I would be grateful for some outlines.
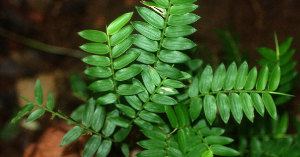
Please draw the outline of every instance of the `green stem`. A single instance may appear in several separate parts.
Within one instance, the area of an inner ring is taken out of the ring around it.
[[[49,45],[32,39],[21,36],[17,34],[4,29],[0,27],[0,35],[6,38],[13,40],[22,44],[38,50],[58,55],[64,55],[73,57],[77,58],[81,58],[80,59],[85,57],[88,56],[87,53],[83,52],[83,51],[66,48]]]
[[[115,94],[116,94],[118,103],[120,104],[120,99],[119,95],[117,91],[117,82],[115,78],[116,78],[115,75],[115,70],[113,62],[113,57],[111,45],[110,39],[108,34],[107,36],[107,41],[109,49],[109,56],[111,65],[112,77],[113,82],[114,86]],[[107,34],[109,33],[107,32],[106,32]]]
[[[161,38],[159,43],[158,46],[157,54],[155,59],[154,68],[156,68],[157,64],[157,62],[159,59],[160,54],[163,42],[164,39],[167,26],[170,13],[170,10],[172,2],[171,0],[167,9],[166,7],[166,11],[168,12],[166,12],[164,24],[163,29],[161,34]]]

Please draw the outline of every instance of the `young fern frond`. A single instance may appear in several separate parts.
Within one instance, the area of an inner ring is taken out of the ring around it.
[[[282,92],[287,93],[292,90],[293,86],[292,80],[296,77],[297,73],[297,71],[293,70],[297,63],[295,61],[291,61],[291,59],[295,53],[295,49],[289,49],[292,42],[292,37],[287,38],[284,42],[279,45],[278,44],[277,37],[275,33],[275,35],[276,51],[273,50],[265,47],[261,47],[257,49],[260,54],[266,58],[260,59],[259,58],[258,63],[262,66],[267,64],[270,68],[271,71],[276,65],[279,65],[281,69],[281,79],[279,87],[277,91],[284,93]],[[279,96],[275,98],[275,103],[278,105],[283,104],[292,98],[290,97],[283,96]]]

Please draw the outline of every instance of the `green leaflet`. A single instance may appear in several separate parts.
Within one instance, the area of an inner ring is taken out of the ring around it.
[[[126,66],[135,60],[139,55],[139,53],[128,53],[118,58],[113,62],[115,70],[116,69],[120,69]]]
[[[250,140],[251,144],[250,142],[251,150],[259,152],[261,151],[261,144],[260,140],[256,137],[252,137],[251,142]]]
[[[149,75],[153,82],[156,86],[159,86],[161,82],[161,79],[159,75],[155,69],[150,66],[148,66],[148,71]]]
[[[97,152],[97,153],[96,157],[106,157],[109,153],[111,149],[112,143],[112,141],[108,140],[103,140]]]
[[[136,7],[137,10],[141,17],[146,21],[153,26],[157,28],[162,29],[164,25],[164,19],[160,16],[154,12],[149,9],[148,9],[144,7]]]
[[[85,107],[84,103],[83,105],[81,105],[74,110],[71,114],[70,116],[74,121],[79,122],[81,119],[82,121],[82,116],[84,112],[85,108]]]
[[[140,54],[136,60],[139,62],[146,64],[153,64],[155,61],[155,55],[152,53],[145,51],[141,49],[135,48],[131,48],[133,49],[130,49],[126,52],[129,53],[138,53]]]
[[[225,146],[219,145],[211,145],[210,147],[212,152],[213,152],[214,155],[227,156],[238,156],[240,153],[237,151],[231,148]]]
[[[167,135],[161,130],[141,130],[142,133],[147,137],[151,139],[155,139],[165,141],[167,137]]]
[[[164,123],[164,122],[157,114],[146,111],[141,111],[139,117],[144,120],[154,123]]]
[[[198,0],[173,0],[173,5],[179,5],[184,4],[193,3],[197,1]]]
[[[189,39],[181,37],[177,37],[179,38],[165,38],[164,37],[163,44],[162,46],[167,49],[172,50],[185,50],[190,49],[196,46],[196,44],[192,41]]]
[[[235,81],[237,74],[237,68],[235,62],[234,62],[228,67],[226,75],[225,80],[226,83],[224,83],[223,88],[226,90],[231,90],[233,87],[235,83]]]
[[[257,76],[257,70],[255,66],[254,68],[252,68],[248,75],[247,80],[245,85],[245,89],[248,90],[252,90],[254,87],[256,82]]]
[[[245,114],[248,119],[252,122],[253,122],[254,116],[254,112],[253,103],[249,94],[245,93],[241,93],[240,96],[242,107]]]
[[[149,98],[149,92],[148,94],[147,90],[142,83],[138,80],[134,78],[132,80],[133,84],[138,86],[142,88],[144,91],[140,93],[138,93],[138,97],[144,102],[146,102]]]
[[[105,95],[100,97],[96,100],[96,103],[101,105],[105,105],[114,103],[117,99],[117,96],[113,93],[109,93]]]
[[[165,106],[165,110],[170,123],[172,127],[173,128],[177,128],[179,126],[178,119],[172,107],[170,106],[165,105],[164,108]]]
[[[269,70],[267,65],[265,65],[261,70],[259,74],[258,79],[256,85],[256,89],[261,91],[265,89],[266,85],[267,85],[268,77]]]
[[[122,128],[117,131],[114,135],[114,139],[118,142],[120,142],[124,140],[128,135],[130,132],[132,127],[130,126],[126,128]]]
[[[189,59],[190,61],[190,57],[183,53],[178,51],[162,50],[160,53],[159,59],[164,62],[169,63],[183,63],[188,61]]]
[[[150,150],[145,150],[140,152],[135,155],[138,157],[164,157],[165,155],[165,151],[161,149],[152,149]]]
[[[182,25],[180,26],[170,26],[166,28],[166,37],[170,38],[173,37],[173,38],[176,37],[181,37],[185,36],[190,35],[197,31],[196,29],[191,26],[187,25]]]
[[[264,112],[265,110],[263,101],[261,97],[258,93],[251,93],[251,98],[253,102],[253,105],[257,111],[261,116],[264,116]]]
[[[164,113],[165,112],[165,108],[163,107],[166,105],[163,105],[151,102],[148,102],[146,105],[145,109],[148,111],[156,113]]]
[[[106,42],[107,40],[107,36],[104,32],[95,30],[84,30],[80,32],[78,32],[78,36],[79,35],[83,38],[91,41],[98,42]]]
[[[36,81],[35,90],[35,102],[40,105],[43,104],[43,97],[44,99],[43,95],[43,91],[41,83],[39,79]]]
[[[165,149],[166,145],[166,142],[161,140],[151,139],[149,140],[145,140],[137,142],[137,144],[144,148],[149,150],[154,149]]]
[[[190,105],[190,110],[189,108],[190,114],[190,118],[191,116],[192,121],[196,120],[200,115],[202,108],[202,99],[200,98],[192,98]]]
[[[202,139],[198,136],[197,135],[192,137],[187,141],[187,150],[188,152],[191,151],[196,147],[202,144]]]
[[[158,93],[162,95],[175,95],[179,93],[176,89],[169,87],[162,87],[164,86],[160,87],[157,89],[157,93]]]
[[[291,59],[293,56],[295,52],[295,49],[290,49],[292,50],[288,50],[288,52],[280,58],[280,65],[284,65],[288,63]]]
[[[154,2],[160,6],[165,7],[163,8],[167,8],[169,5],[169,0],[153,0]]]
[[[284,42],[280,44],[279,49],[280,56],[282,56],[288,52],[288,48],[289,49],[293,39],[294,38],[291,37],[287,38]]]
[[[229,99],[228,98],[226,94],[222,93],[220,94],[218,94],[217,97],[217,102],[218,110],[220,113],[220,115],[223,121],[226,123],[228,122],[230,115]]]
[[[88,98],[87,86],[83,79],[75,72],[72,72],[70,76],[70,82],[72,90],[74,95],[84,100],[87,100]]]
[[[139,74],[143,69],[141,67],[137,67],[134,66],[126,68],[120,70],[115,73],[115,77],[117,78],[114,78],[118,81],[123,81],[131,78]]]
[[[277,65],[273,70],[270,76],[268,84],[268,88],[270,91],[274,91],[278,88],[280,81],[281,74],[280,69],[281,68]]]
[[[126,26],[118,31],[118,32],[111,36],[110,41],[111,46],[114,46],[120,43],[121,42],[131,34],[134,29],[132,25],[127,25],[129,26]]]
[[[193,79],[191,84],[190,85],[189,89],[188,90],[188,94],[190,97],[194,97],[198,95],[199,91],[199,87],[198,89],[199,84],[199,80],[197,76],[199,75],[195,76],[197,77],[193,77],[195,78]]]
[[[163,84],[163,85],[167,87],[178,88],[182,88],[186,86],[181,82],[176,80],[166,79]]]
[[[88,89],[94,91],[101,92],[110,90],[114,87],[113,83],[111,79],[106,79],[104,80],[99,80],[94,82],[88,86]]]
[[[182,5],[172,6],[170,9],[170,14],[173,15],[178,15],[188,13],[193,11],[198,8],[198,5],[192,4],[184,4]]]
[[[230,107],[232,114],[235,120],[240,124],[243,116],[242,106],[240,98],[238,94],[236,93],[230,93],[229,95]]]
[[[168,24],[173,26],[177,26],[190,24],[195,22],[199,19],[201,18],[195,14],[191,13],[185,13],[187,14],[177,15],[170,15],[169,17]]]
[[[103,125],[105,118],[105,107],[98,105],[96,105],[96,109],[93,115],[92,120],[91,126],[95,131],[99,132]]]
[[[94,113],[95,104],[95,100],[92,98],[91,98],[86,102],[85,107],[85,109],[82,116],[82,124],[88,127],[91,125]]]
[[[136,22],[131,22],[132,26],[140,33],[146,37],[152,40],[160,40],[161,36],[161,31],[158,29],[147,23],[139,21],[134,21]]]
[[[149,39],[146,37],[142,35],[135,34],[130,36],[130,38],[131,36],[134,40],[133,44],[142,49],[150,52],[156,52],[158,49],[158,42],[156,41],[152,41],[154,40]]]
[[[123,144],[121,147],[121,150],[123,154],[125,157],[129,157],[130,153],[130,152],[129,148],[127,144]]]
[[[37,109],[37,110],[31,113],[28,117],[26,121],[27,122],[29,122],[35,120],[40,117],[45,113],[45,110],[43,109]]]
[[[108,66],[110,65],[110,61],[108,57],[101,56],[97,55],[92,55],[88,56],[82,59],[82,61],[88,64],[95,66]]]
[[[263,93],[262,96],[263,101],[267,110],[272,118],[275,119],[277,118],[277,112],[275,104],[272,97],[269,93]]]
[[[111,76],[112,73],[110,68],[106,67],[91,67],[87,68],[84,72],[84,74],[94,77],[102,78],[106,78],[110,76]]]
[[[51,110],[55,109],[54,108],[54,103],[55,101],[53,92],[51,91],[48,96],[47,99],[47,108]]]
[[[97,135],[93,135],[88,141],[85,146],[83,151],[83,155],[81,156],[86,157],[91,157],[95,154],[101,143],[102,137]]]
[[[151,100],[156,103],[158,104],[165,105],[176,105],[177,103],[178,102],[174,99],[168,96],[163,95],[159,94],[154,94]]]
[[[133,14],[133,12],[129,12],[131,13],[126,13],[122,15],[113,21],[107,28],[107,34],[110,35],[114,34],[115,33],[121,29],[131,18]]]
[[[239,67],[236,78],[235,83],[235,89],[239,90],[243,89],[246,83],[247,79],[248,70],[248,66],[247,62],[243,62],[241,66]]]
[[[87,43],[79,47],[83,50],[90,53],[97,54],[107,54],[109,50],[109,49],[108,45],[103,44],[99,43]]]
[[[216,100],[214,96],[212,95],[205,95],[203,102],[203,105],[205,116],[207,120],[210,124],[211,126],[213,122],[216,117],[217,109]]]
[[[213,152],[212,154],[211,150],[208,150],[204,152],[201,157],[213,157]]]
[[[178,78],[178,80],[186,80],[191,78],[192,77],[189,73],[182,71],[181,70],[182,77]]]
[[[115,58],[119,57],[122,54],[129,48],[130,48],[132,44],[133,44],[135,39],[133,38],[129,38],[122,41],[122,42],[114,47],[113,48],[111,54],[112,52],[112,57]]]
[[[186,145],[187,139],[186,135],[187,137],[185,130],[184,129],[180,129],[179,131],[178,129],[178,137],[179,147],[182,153],[185,154],[186,154]]]
[[[173,67],[167,64],[161,63],[157,64],[157,66],[156,71],[162,76],[172,78],[178,78],[182,76],[182,75],[181,71],[176,68]],[[149,92],[151,93],[150,90]]]
[[[184,156],[180,150],[176,148],[172,147],[169,147],[167,151],[167,153],[169,156],[184,157]]]
[[[276,133],[277,134],[285,135],[288,128],[289,122],[289,116],[287,112],[283,112],[285,113],[281,116],[283,117],[280,117],[280,120],[277,126]]]
[[[136,112],[131,107],[124,105],[120,104],[116,104],[116,107],[126,115],[131,118],[134,118],[136,114]]]
[[[142,105],[142,103],[137,96],[133,95],[131,96],[125,96],[125,98],[127,101],[134,109],[139,110],[141,109]]]
[[[293,70],[297,63],[295,62],[290,62],[285,65],[280,67],[281,69],[281,75],[283,76],[287,74],[291,71]]]
[[[72,142],[79,138],[82,134],[84,130],[82,130],[84,129],[78,126],[76,126],[74,127],[65,134],[62,140],[60,145],[61,147],[67,145]]]
[[[185,110],[184,112],[182,104],[179,104],[174,106],[175,112],[178,118],[179,126],[181,127],[189,124],[190,123],[189,121],[189,117],[190,119],[189,115],[186,115],[189,113],[185,113]]]
[[[115,130],[116,126],[116,125],[108,120],[106,120],[103,126],[102,130],[102,134],[108,137],[108,136],[112,135]],[[106,119],[110,117],[114,117],[119,116],[119,111],[116,109],[108,113],[107,114]]]
[[[121,84],[123,85],[119,85],[118,88],[118,93],[121,95],[132,95],[137,94],[144,91],[142,88],[136,85],[130,84]]]
[[[226,75],[226,70],[224,64],[222,63],[217,69],[215,72],[212,82],[211,87],[212,91],[220,91],[222,88],[224,84],[224,82]]]
[[[189,65],[190,70],[194,71],[201,67],[202,64],[204,63],[203,60],[198,59],[194,59],[187,62],[188,67]]]
[[[276,53],[271,49],[263,47],[261,47],[257,49],[260,54],[269,60],[276,61],[277,61]]]
[[[108,117],[107,120],[108,120],[112,123],[120,127],[127,128],[129,125],[130,121],[127,119],[122,118],[122,117],[117,116],[115,117]]]
[[[136,118],[134,121],[134,123],[140,127],[141,128],[145,130],[152,130],[153,129],[153,125],[152,127],[151,123],[148,122],[143,120],[140,118]]]
[[[207,65],[203,71],[199,82],[199,89],[201,93],[208,93],[210,91],[213,78],[213,71],[211,66],[209,65]]]
[[[189,152],[186,156],[187,157],[194,157],[198,155],[198,156],[204,153],[207,149],[206,145],[204,144],[205,143],[201,144],[196,147]]]

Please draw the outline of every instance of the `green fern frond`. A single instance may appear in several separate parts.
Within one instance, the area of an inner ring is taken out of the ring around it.
[[[255,67],[248,72],[248,66],[245,61],[238,69],[235,63],[230,64],[226,72],[225,66],[222,64],[218,67],[214,74],[212,69],[209,65],[205,67],[202,73],[198,75],[199,77],[194,79],[195,82],[192,82],[189,89],[189,94],[191,98],[190,109],[190,114],[193,121],[198,118],[203,107],[205,115],[211,125],[217,115],[217,107],[223,121],[227,124],[231,112],[235,120],[239,123],[241,122],[244,112],[249,120],[253,122],[254,114],[254,108],[263,116],[265,107],[271,116],[276,120],[277,111],[273,99],[270,94],[281,94],[273,92],[278,88],[280,80],[280,67],[278,66],[272,71],[269,78],[269,71],[267,66],[264,66],[258,75]]]

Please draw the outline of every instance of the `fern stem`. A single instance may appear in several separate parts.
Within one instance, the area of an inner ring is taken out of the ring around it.
[[[168,19],[170,14],[170,10],[172,2],[172,0],[170,0],[168,8],[166,8],[166,12],[164,24],[163,29],[161,34],[161,38],[159,44],[158,43],[158,48],[155,60],[154,67],[155,68],[156,68],[158,59],[160,55],[161,49],[165,35],[166,30],[168,22]]]
[[[115,92],[117,99],[119,105],[120,103],[120,99],[119,95],[117,91],[117,82],[115,78],[115,70],[113,62],[113,57],[111,45],[110,38],[108,34],[108,32],[106,32],[107,34],[107,43],[109,48],[109,52],[110,64],[111,62],[110,67],[111,65],[112,78]],[[107,28],[106,29],[107,31]]]

